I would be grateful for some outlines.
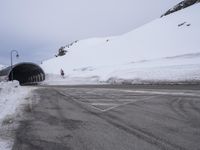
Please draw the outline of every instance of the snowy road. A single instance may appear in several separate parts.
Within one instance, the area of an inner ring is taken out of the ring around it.
[[[27,113],[27,118],[21,124],[16,133],[16,138],[13,150],[100,150],[151,150],[161,149],[178,150],[197,150],[200,146],[200,92],[196,86],[167,86],[163,88],[155,87],[152,88],[147,86],[133,87],[122,86],[118,87],[113,86],[101,86],[97,87],[93,86],[55,87],[43,87],[36,90],[33,94],[40,97],[39,103],[33,106]],[[34,102],[34,97],[32,99]]]

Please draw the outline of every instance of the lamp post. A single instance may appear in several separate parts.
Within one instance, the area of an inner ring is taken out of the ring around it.
[[[17,50],[12,50],[10,54],[11,58],[11,79],[13,83],[13,61],[12,58],[13,60],[12,55],[14,53],[16,53],[16,56],[18,59],[19,55]]]

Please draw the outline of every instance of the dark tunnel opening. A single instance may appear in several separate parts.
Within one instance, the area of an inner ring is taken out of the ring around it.
[[[23,64],[19,64],[13,67],[14,68],[10,71],[9,76],[9,81],[11,81],[12,79],[12,71],[13,73],[13,80],[18,80],[20,83],[21,84],[26,84],[37,83],[42,81],[45,80],[45,74],[41,67],[35,64],[29,63],[21,63]]]

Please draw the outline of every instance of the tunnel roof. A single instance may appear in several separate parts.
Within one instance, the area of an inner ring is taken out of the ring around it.
[[[14,69],[16,67],[20,67],[21,66],[23,70],[23,72],[26,72],[28,70],[34,70],[32,71],[40,69],[43,71],[44,74],[44,72],[40,66],[34,63],[28,62],[23,62],[21,63],[20,63],[13,65],[12,69],[13,68]],[[8,67],[1,70],[0,71],[0,76],[8,76],[10,74],[11,70],[11,66]],[[29,68],[27,67],[32,66]]]

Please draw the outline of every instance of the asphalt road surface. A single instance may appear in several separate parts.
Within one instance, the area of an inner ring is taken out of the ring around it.
[[[164,150],[200,150],[200,91],[198,86],[154,86],[126,87],[126,86],[68,86],[41,87],[34,91],[33,95],[30,99],[33,101],[32,105],[26,108],[25,115],[25,119],[20,122],[20,125],[16,132],[16,138],[13,150],[155,150],[159,149]]]

